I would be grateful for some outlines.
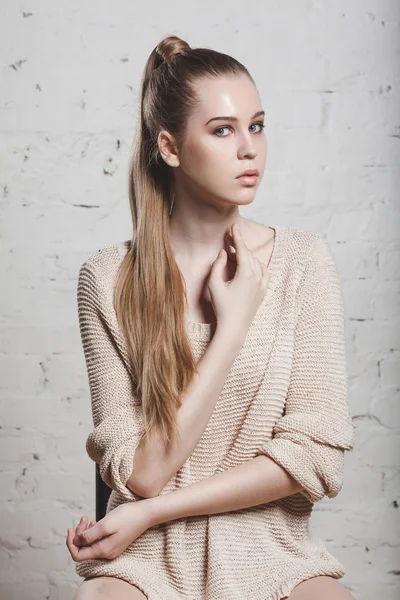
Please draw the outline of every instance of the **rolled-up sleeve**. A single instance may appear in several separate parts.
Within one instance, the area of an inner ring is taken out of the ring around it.
[[[338,271],[329,246],[323,238],[316,236],[308,256],[298,290],[297,319],[294,336],[293,363],[283,416],[274,424],[273,437],[257,452],[268,456],[281,466],[302,485],[301,494],[314,503],[326,496],[333,499],[342,488],[344,471],[344,451],[354,447],[354,431],[348,403],[348,386],[344,326],[344,308]]]
[[[132,472],[134,455],[143,429],[142,409],[134,392],[132,378],[122,357],[120,347],[116,341],[116,324],[109,316],[115,315],[112,304],[98,274],[94,268],[84,263],[79,270],[77,293],[78,319],[90,390],[92,414],[94,428],[87,438],[86,450],[90,458],[99,465],[101,477],[107,485],[129,501],[139,497],[130,491],[126,484]]]

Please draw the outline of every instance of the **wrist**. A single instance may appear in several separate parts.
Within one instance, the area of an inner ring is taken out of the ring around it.
[[[153,506],[153,500],[156,499],[151,497],[149,498],[145,498],[140,501],[140,505],[143,509],[142,517],[145,523],[147,529],[157,524],[157,518],[158,513],[156,511],[156,507]],[[136,502],[133,504],[137,504]]]
[[[146,499],[146,510],[147,512],[146,517],[148,521],[150,527],[152,527],[168,520],[166,517],[164,507],[165,509],[164,498],[168,495],[162,495],[160,496],[156,496]]]
[[[146,499],[147,507],[147,517],[151,527],[165,522],[170,521],[187,516],[190,516],[190,510],[189,508],[191,499],[190,486],[188,487],[175,490],[168,493]]]
[[[217,324],[216,329],[214,334],[213,339],[220,339],[231,348],[233,348],[237,352],[239,352],[243,345],[245,341],[247,335],[247,331],[243,332],[239,328],[232,326],[228,324]]]

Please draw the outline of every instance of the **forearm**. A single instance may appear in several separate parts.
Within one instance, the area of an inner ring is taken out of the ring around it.
[[[197,363],[198,374],[195,374],[193,382],[182,399],[182,405],[177,414],[180,439],[174,441],[167,453],[165,445],[158,433],[154,433],[151,438],[145,439],[139,444],[134,457],[132,476],[126,484],[134,493],[138,486],[138,482],[144,482],[139,487],[146,490],[149,495],[157,495],[170,479],[182,466],[193,451],[207,425],[233,362],[243,343],[242,336],[217,327],[216,331],[207,348]]]
[[[151,523],[154,525],[184,517],[228,512],[270,502],[299,492],[303,488],[284,469],[267,456],[260,455],[242,464],[175,491],[145,500],[149,509]]]

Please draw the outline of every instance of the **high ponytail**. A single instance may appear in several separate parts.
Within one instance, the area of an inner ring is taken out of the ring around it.
[[[176,36],[166,36],[152,51],[146,63],[142,77],[136,131],[129,164],[129,196],[133,230],[129,249],[119,268],[114,295],[114,305],[118,322],[125,337],[135,379],[135,389],[141,399],[144,418],[144,436],[156,428],[167,446],[178,434],[176,415],[181,405],[182,393],[187,390],[197,370],[185,327],[187,302],[185,281],[175,259],[170,237],[169,217],[173,206],[173,169],[162,160],[157,141],[159,130],[165,129],[175,136],[178,147],[183,141],[187,121],[198,102],[193,85],[197,78],[245,73],[251,78],[246,68],[232,57],[207,48],[191,49],[187,43]]]

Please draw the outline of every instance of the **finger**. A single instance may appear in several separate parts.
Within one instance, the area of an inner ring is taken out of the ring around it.
[[[90,522],[88,521],[86,528],[87,529],[91,528],[95,523],[96,522],[95,520],[91,520]]]
[[[233,248],[233,241],[231,246],[231,243],[229,243],[228,238],[226,241],[225,247],[226,246],[228,257],[228,261],[232,262],[236,267],[236,252]]]
[[[232,238],[235,246],[236,254],[236,260],[238,267],[248,265],[249,263],[248,249],[244,241],[239,228],[234,222],[231,227],[232,234]]]
[[[106,556],[98,542],[93,545],[89,546],[83,546],[77,549],[76,556],[74,559],[77,562],[90,559],[99,558],[106,558]]]
[[[110,547],[110,540],[106,544],[106,540],[104,537],[103,539],[97,540],[90,545],[84,546],[77,548],[76,556],[76,560],[79,561],[95,558],[106,558],[108,551]]]
[[[232,235],[228,232],[226,234],[226,245],[228,249],[229,254],[231,254],[236,260],[236,255],[237,253],[235,243]]]
[[[234,250],[234,247],[233,238],[230,232],[228,231],[226,231],[225,234],[225,238],[229,244],[230,248],[231,246]]]
[[[77,537],[73,528],[68,528],[67,538],[66,542],[72,556],[74,560],[83,560],[89,558],[101,557],[105,551],[104,546],[105,538],[96,541],[90,545],[85,545],[79,546],[74,543],[74,538]],[[94,520],[91,522],[96,523],[96,521]]]
[[[232,237],[227,231],[225,234],[225,243],[226,249],[230,258],[234,258],[236,253],[234,247],[234,243],[232,239]]]
[[[84,516],[82,516],[75,530],[77,534],[78,534],[86,529],[87,523],[87,518],[85,514]]]
[[[73,543],[74,533],[74,529],[68,529],[67,544],[71,555],[74,561],[78,562],[84,560],[105,557],[104,544],[103,540],[99,540],[90,546],[86,546],[78,547]]]
[[[69,528],[67,529],[66,544],[69,549],[70,541],[70,536],[72,535],[72,531],[75,534],[74,530],[72,530]]]
[[[100,538],[104,537],[104,530],[103,526],[98,523],[92,527],[88,528],[84,531],[82,531],[74,537],[73,542],[76,546],[90,545]]]
[[[71,555],[74,561],[75,559],[76,561],[78,548],[73,544],[73,539],[75,534],[75,530],[72,528],[68,528],[67,538],[66,543]]]
[[[81,536],[82,532],[86,530],[88,527],[88,522],[86,522],[87,517],[86,516],[82,516],[75,531],[75,537],[73,538],[75,544],[75,541],[82,540]]]

